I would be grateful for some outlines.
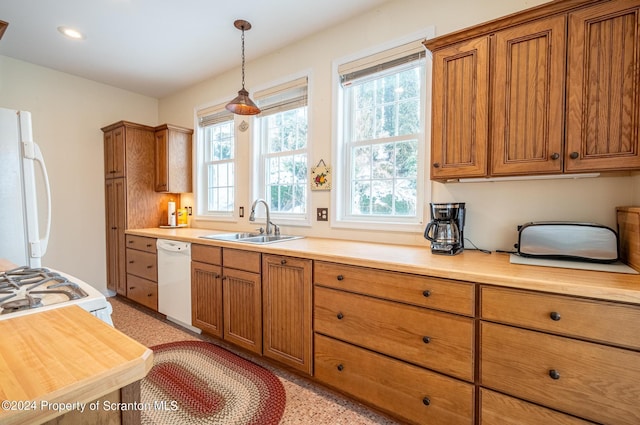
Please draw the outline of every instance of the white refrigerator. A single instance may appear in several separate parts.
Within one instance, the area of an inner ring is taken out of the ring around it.
[[[0,259],[5,259],[20,266],[41,267],[41,258],[46,252],[49,237],[51,221],[51,200],[49,182],[44,161],[38,145],[33,141],[31,121],[31,114],[27,112],[0,108]],[[45,197],[46,203],[39,212],[37,199]],[[41,229],[39,224],[40,218],[44,218],[44,229]],[[43,191],[42,196],[38,196],[38,190]]]

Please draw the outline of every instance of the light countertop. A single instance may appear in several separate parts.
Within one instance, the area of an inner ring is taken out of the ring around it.
[[[21,423],[40,423],[66,412],[56,409],[56,403],[87,403],[139,380],[146,376],[153,364],[153,355],[152,351],[77,306],[68,306],[0,321],[0,399],[10,402],[0,410],[0,423],[7,425]],[[16,404],[28,400],[31,404]]]
[[[525,265],[511,264],[508,254],[496,253],[486,254],[473,250],[466,250],[461,254],[454,256],[433,255],[428,246],[393,245],[333,239],[309,237],[263,245],[202,239],[201,236],[217,233],[230,233],[230,231],[190,228],[167,229],[150,228],[127,230],[127,234],[184,241],[194,243],[246,250],[361,266],[466,281],[599,299],[640,304],[640,275]]]

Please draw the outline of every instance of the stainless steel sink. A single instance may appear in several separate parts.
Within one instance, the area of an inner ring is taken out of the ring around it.
[[[304,238],[303,236],[285,235],[268,235],[257,233],[225,233],[223,234],[215,234],[200,236],[200,238],[216,240],[239,242],[257,244],[266,244],[289,240]]]
[[[260,236],[249,237],[238,240],[238,242],[243,242],[257,244],[267,244],[282,241],[297,239],[303,238],[303,236],[283,235],[258,235]]]
[[[261,234],[259,233],[224,233],[222,234],[215,234],[200,236],[200,238],[216,240],[233,241],[239,241],[237,240],[258,236]]]

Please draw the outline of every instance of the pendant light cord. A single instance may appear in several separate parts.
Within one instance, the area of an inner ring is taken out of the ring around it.
[[[242,88],[244,91],[245,87],[245,30],[243,25],[242,28],[242,33],[241,37],[242,43]]]

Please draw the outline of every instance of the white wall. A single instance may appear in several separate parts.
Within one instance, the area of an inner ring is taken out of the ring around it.
[[[252,93],[270,83],[307,69],[311,69],[309,114],[310,126],[309,137],[314,148],[309,163],[316,163],[321,157],[328,165],[333,165],[331,159],[333,112],[332,62],[339,59],[417,32],[434,24],[437,36],[540,4],[546,1],[458,0],[443,1],[399,0],[382,5],[359,17],[294,43],[269,55],[246,62],[247,88]],[[592,221],[615,227],[615,206],[640,201],[640,189],[636,189],[635,197],[629,188],[633,184],[632,177],[619,177],[582,180],[569,180],[452,184],[430,183],[433,202],[465,201],[469,210],[465,235],[480,247],[491,249],[510,249],[517,239],[516,225],[534,220],[571,220]],[[233,98],[239,88],[240,70],[234,69],[160,101],[159,120],[193,127],[194,108],[215,101]],[[329,227],[328,223],[314,222],[312,229],[290,228],[284,231],[309,235],[423,245],[427,244],[421,233],[373,232],[346,231]],[[252,228],[246,218],[239,222],[226,225],[200,221],[194,224],[201,227],[230,228]],[[330,194],[326,192],[312,192],[312,210],[330,205]],[[251,48],[251,38],[260,37],[258,21],[246,36],[247,53]],[[249,176],[240,176],[239,187],[249,187]],[[248,131],[239,142],[244,152],[249,141]],[[238,205],[247,207],[253,200],[240,197]],[[193,203],[189,196],[184,196],[185,203]]]
[[[157,125],[158,100],[6,57],[0,55],[0,107],[30,111],[32,115],[34,140],[38,143],[43,153],[50,178],[52,197],[52,230],[48,250],[43,259],[43,265],[60,269],[87,281],[100,290],[106,290],[105,220],[103,141],[101,127],[123,119],[150,125]],[[12,208],[3,204],[1,208]]]

